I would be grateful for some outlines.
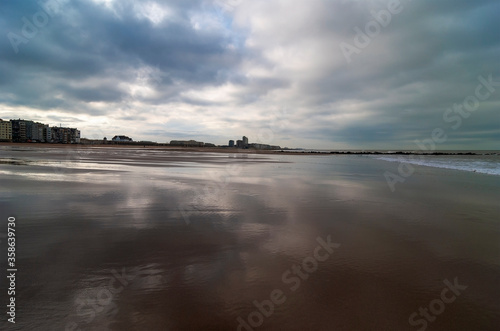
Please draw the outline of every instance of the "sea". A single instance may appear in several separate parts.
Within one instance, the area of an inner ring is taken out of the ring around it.
[[[391,162],[406,163],[428,167],[438,168],[471,172],[475,172],[484,174],[500,176],[500,153],[492,151],[490,152],[474,152],[474,155],[391,155],[373,156],[377,159]],[[462,154],[473,153],[469,151],[467,152],[458,152]]]
[[[388,150],[384,151],[378,150],[325,150],[302,149],[291,151],[299,154],[303,153],[308,154],[335,154],[348,155],[352,154],[361,155],[368,155],[376,159],[390,162],[405,163],[422,166],[481,173],[492,175],[500,175],[500,151],[492,150],[440,150],[429,153],[409,151],[398,151]]]

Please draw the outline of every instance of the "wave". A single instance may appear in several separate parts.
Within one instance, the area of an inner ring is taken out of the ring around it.
[[[413,157],[403,156],[377,156],[376,159],[392,162],[398,162],[430,167],[456,170],[480,173],[484,174],[500,176],[500,157],[485,157],[481,156],[475,157],[472,156],[468,157],[459,157],[451,156],[447,157],[427,156],[417,156]]]

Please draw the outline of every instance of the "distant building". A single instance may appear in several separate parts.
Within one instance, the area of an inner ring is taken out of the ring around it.
[[[3,121],[1,118],[0,121],[0,141],[12,141],[12,123],[9,121]]]
[[[237,140],[236,143],[236,147],[240,149],[245,149],[249,148],[249,144],[248,139],[245,135],[244,137],[243,135],[242,140]],[[229,147],[234,147],[234,141],[232,140],[230,140],[229,145]]]
[[[113,142],[130,142],[134,141],[130,138],[126,136],[121,135],[119,136],[114,136],[112,139]]]
[[[80,143],[80,132],[77,128],[50,127],[49,125],[28,120],[16,119],[18,120],[10,120],[12,131],[12,141],[21,143],[30,142],[38,142],[74,144]]]
[[[80,143],[80,131],[75,128],[52,127],[51,130],[51,142],[57,143],[70,144]]]
[[[260,150],[280,150],[281,148],[280,146],[276,146],[264,144],[251,143],[253,144],[249,144],[249,148]]]
[[[26,120],[25,123],[25,127],[26,141],[29,142],[33,141],[34,121]]]
[[[17,120],[11,120],[12,130],[12,141],[15,142],[24,143],[22,142],[27,142],[26,127],[26,121],[19,119]]]
[[[170,143],[171,146],[186,147],[204,147],[206,143],[202,142],[198,142],[194,140],[184,141],[180,141],[172,140]]]
[[[75,143],[80,143],[81,134],[80,130],[78,130],[75,128],[70,130],[72,130],[72,131],[74,142]]]
[[[27,139],[33,142],[44,142],[46,141],[44,135],[44,124],[36,122],[32,122],[28,123],[27,124]],[[29,130],[29,134],[28,136],[28,132]]]
[[[43,125],[42,131],[43,137],[43,141],[46,142],[51,142],[52,140],[52,131],[49,125]]]

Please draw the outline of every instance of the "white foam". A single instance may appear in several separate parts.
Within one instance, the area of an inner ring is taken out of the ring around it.
[[[398,162],[430,167],[449,169],[481,173],[483,174],[496,175],[500,176],[500,157],[470,156],[421,156],[417,155],[413,156],[407,155],[393,156],[389,156],[380,156],[374,157],[377,159],[392,162]]]

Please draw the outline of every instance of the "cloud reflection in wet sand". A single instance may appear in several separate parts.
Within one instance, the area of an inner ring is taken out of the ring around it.
[[[471,289],[432,325],[438,328],[489,328],[499,321],[496,278],[500,269],[498,261],[498,231],[495,227],[498,196],[493,184],[461,174],[437,183],[434,177],[417,176],[394,196],[387,189],[382,176],[384,162],[361,157],[310,156],[275,156],[240,158],[225,155],[142,152],[117,150],[120,164],[111,164],[109,155],[87,153],[82,163],[60,162],[64,154],[8,151],[1,157],[29,161],[27,165],[1,164],[0,207],[20,220],[19,232],[23,237],[20,253],[24,276],[19,281],[21,305],[19,327],[39,326],[43,329],[63,329],[69,323],[75,323],[82,329],[236,329],[238,316],[246,316],[255,309],[252,301],[266,299],[274,288],[281,288],[289,299],[263,324],[262,329],[408,329],[408,315],[422,302],[428,302],[442,286],[442,279],[458,276],[469,284]],[[294,264],[299,264],[316,247],[316,237],[330,235],[343,246],[293,294],[282,282],[282,274]],[[114,271],[128,275],[130,279],[102,310],[98,305],[93,320],[88,320],[91,303],[79,308],[76,299],[94,302],[96,294],[106,289]],[[233,174],[223,186],[209,173],[224,174],[229,163],[242,165],[240,173]],[[181,203],[191,206],[190,224],[186,225],[178,207]],[[477,198],[455,203],[464,192],[459,189],[464,183]],[[64,171],[53,174],[52,163],[61,163]],[[480,216],[482,223],[471,222],[472,216]],[[431,200],[426,194],[430,189],[436,194]],[[213,194],[201,194],[208,187]]]

